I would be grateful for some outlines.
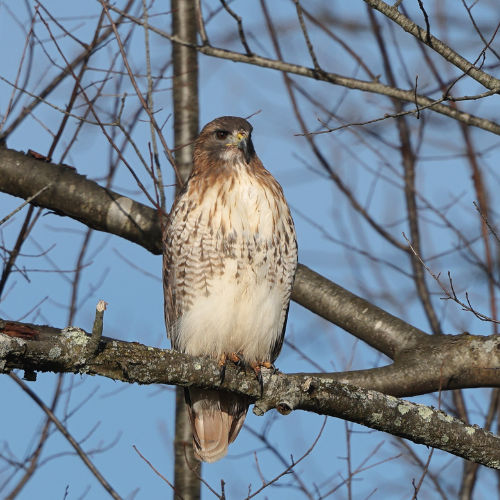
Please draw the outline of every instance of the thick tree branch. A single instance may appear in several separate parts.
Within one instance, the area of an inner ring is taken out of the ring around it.
[[[142,246],[156,255],[161,253],[161,241],[160,228],[155,210],[105,188],[77,173],[73,167],[53,164],[16,151],[0,147],[0,191],[25,199],[47,186],[49,186],[33,200],[33,204],[80,221],[91,228],[117,235]]]
[[[386,355],[393,360],[398,352],[416,347],[420,341],[425,340],[429,335],[402,320],[392,315],[327,279],[305,266],[299,264],[292,294],[292,299],[303,306],[342,328]]]
[[[450,335],[425,336],[418,345],[399,352],[397,358],[391,365],[365,370],[330,373],[312,373],[307,375],[323,380],[347,383],[374,390],[395,396],[411,396],[443,390],[479,387],[500,387],[500,380],[497,367],[500,366],[500,336],[477,336],[463,334]],[[56,361],[48,355],[49,351],[58,352],[58,346],[53,350],[55,341],[59,342],[59,337],[53,337],[60,331],[52,328],[0,320],[0,329],[15,335],[19,332],[25,337],[36,336],[36,345],[30,344],[30,351],[25,351],[19,346],[12,345],[6,350],[0,350],[0,370],[4,368],[17,368],[36,371],[77,372],[81,370],[81,366],[87,366],[86,372],[128,382],[149,383],[178,383],[176,379],[170,380],[163,372],[165,366],[156,359],[159,351],[151,351],[152,361],[141,368],[149,370],[150,376],[138,375],[132,368],[134,361],[127,362],[129,354],[137,354],[140,360],[144,353],[131,350],[135,343],[125,343],[111,339],[103,339],[107,342],[118,342],[119,354],[108,351],[110,358],[101,352],[93,359],[93,354],[89,352],[79,355],[73,352],[67,353],[67,362],[62,358]],[[174,357],[167,362],[181,363],[180,359]],[[115,370],[118,363],[118,369],[123,366],[124,373]],[[49,365],[44,364],[48,356]],[[1,363],[8,360],[10,364]]]
[[[421,109],[428,109],[468,125],[480,128],[500,136],[500,125],[493,121],[464,112],[441,103],[450,100],[449,95],[434,99],[416,93],[414,89],[406,90],[383,84],[377,81],[369,81],[356,79],[333,73],[325,72],[320,73],[313,69],[298,65],[254,55],[250,56],[223,49],[206,46],[198,46],[198,50],[203,54],[221,59],[226,59],[281,71],[307,77],[352,89],[386,96],[417,105]]]
[[[254,413],[261,415],[273,407],[285,415],[293,410],[303,410],[348,420],[437,448],[489,467],[500,469],[500,438],[475,426],[471,426],[436,409],[402,400],[377,392],[340,383],[327,377],[308,374],[288,374],[266,372],[263,394],[257,381],[252,373],[243,374],[233,365],[228,365],[224,381],[220,381],[220,368],[215,360],[196,358],[170,350],[164,350],[133,343],[104,338],[97,356],[88,357],[89,334],[73,326],[62,330],[46,327],[0,321],[0,361],[0,370],[6,372],[18,368],[33,371],[49,371],[79,373],[105,376],[112,379],[143,384],[161,383],[219,389],[251,397],[255,402]],[[482,341],[484,350],[497,357],[496,366],[500,360],[500,340],[496,337],[482,338],[473,338],[474,345],[465,340],[477,363],[479,346]]]

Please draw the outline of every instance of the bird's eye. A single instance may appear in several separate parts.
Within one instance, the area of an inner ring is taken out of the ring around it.
[[[229,134],[229,132],[224,130],[217,130],[215,134],[217,138],[217,139],[222,140],[226,138]]]

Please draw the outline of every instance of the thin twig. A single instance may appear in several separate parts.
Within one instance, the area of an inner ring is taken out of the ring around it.
[[[113,498],[116,500],[121,500],[121,498],[102,475],[66,428],[54,414],[32,390],[14,373],[10,372],[9,374],[10,378],[16,382],[20,386],[23,391],[27,393],[36,404],[44,411],[47,416],[54,424],[61,433],[75,450],[78,455],[96,478],[109,494]]]
[[[0,139],[5,139],[14,131],[27,116],[31,116],[33,111],[38,104],[45,102],[45,98],[77,67],[81,64],[83,60],[108,38],[113,31],[109,27],[96,41],[96,45],[89,46],[79,54],[57,75],[51,81],[47,86],[35,95],[24,90],[22,91],[34,99],[28,105],[24,106],[19,115],[0,136]],[[133,4],[135,0],[129,0],[115,24],[121,24],[126,15]],[[3,81],[7,81],[2,77],[0,77]],[[17,89],[17,86],[12,86]]]
[[[229,6],[225,0],[220,0],[221,3],[225,10],[236,20],[238,27],[238,31],[240,39],[247,55],[247,56],[252,57],[253,53],[248,45],[244,31],[242,22],[242,18],[233,11]]]
[[[325,418],[318,434],[314,441],[310,447],[297,461],[293,461],[291,465],[274,478],[269,481],[253,493],[248,495],[245,500],[249,500],[257,495],[265,488],[266,488],[277,481],[282,477],[287,474],[295,467],[301,462],[312,452],[320,438],[326,425],[327,417]]]
[[[203,45],[208,45],[209,43],[208,38],[206,32],[201,6],[201,0],[195,0],[195,7],[197,23],[198,30]]]
[[[142,0],[143,8],[145,47],[147,81],[147,105],[151,116],[154,112],[153,91],[153,85],[151,67],[151,58],[149,36],[149,25],[148,10],[146,0]],[[150,119],[150,130],[153,153],[153,161],[156,172],[157,181],[156,184],[160,200],[160,208],[165,211],[165,193],[162,173],[159,158],[155,127],[152,121]]]
[[[494,236],[498,243],[500,243],[500,239],[495,229],[491,225],[488,219],[481,209],[480,208],[476,201],[474,201],[473,204],[476,209],[493,236]]]
[[[322,71],[319,64],[312,44],[305,24],[302,8],[300,4],[299,0],[293,0],[295,5],[297,14],[302,32],[307,46],[307,48],[313,63],[313,65],[316,71],[320,72]]]
[[[131,445],[136,452],[147,465],[165,482],[172,488],[175,497],[180,499],[181,500],[182,500],[183,496],[182,498],[176,491],[172,483],[154,467],[152,463],[146,458],[144,456],[138,449],[135,445]]]
[[[150,26],[150,29],[159,35],[175,43],[191,47],[206,55],[217,58],[240,62],[315,79],[348,88],[394,97],[406,102],[415,103],[415,94],[413,90],[405,90],[385,85],[376,80],[370,81],[362,80],[324,71],[320,73],[310,68],[286,62],[282,59],[272,59],[254,54],[250,56],[225,49],[204,45],[198,45],[187,42],[158,28]],[[440,103],[436,104],[429,109],[472,126],[481,128],[500,136],[500,125],[492,121],[463,112]],[[113,5],[108,5],[109,9],[124,15],[128,19],[140,25],[144,24],[141,19],[126,13]],[[417,95],[417,101],[420,107],[427,106],[435,101],[427,96]],[[500,80],[497,88],[494,86],[488,87],[494,94],[500,90]],[[480,72],[487,77],[494,79],[490,75]]]
[[[466,291],[466,297],[467,303],[465,303],[459,299],[455,291],[450,272],[448,270],[448,277],[450,285],[450,291],[444,286],[440,279],[440,275],[436,275],[425,263],[421,257],[416,251],[404,233],[402,233],[404,238],[408,243],[410,249],[426,270],[434,279],[438,284],[446,296],[445,298],[452,300],[461,306],[465,311],[472,312],[476,317],[482,321],[500,324],[500,321],[494,319],[479,312],[474,309],[469,299],[468,293]]]
[[[25,200],[24,202],[11,212],[2,219],[0,221],[0,226],[3,224],[30,203],[38,196],[42,193],[47,189],[52,186],[53,182],[51,182],[42,188],[34,194]]]

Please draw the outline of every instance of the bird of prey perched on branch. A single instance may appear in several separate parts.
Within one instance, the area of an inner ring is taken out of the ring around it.
[[[282,346],[293,282],[297,264],[297,248],[294,224],[280,185],[265,168],[255,152],[251,138],[252,126],[243,118],[223,116],[205,125],[195,142],[192,174],[174,203],[164,233],[164,274],[165,312],[168,334],[175,349],[194,356],[206,356],[219,360],[221,369],[229,359],[252,367],[258,375],[262,366],[270,367],[278,355]],[[189,388],[184,392],[192,425],[194,453],[201,460],[212,463],[226,455],[228,446],[238,436],[250,404],[246,398],[220,391]]]

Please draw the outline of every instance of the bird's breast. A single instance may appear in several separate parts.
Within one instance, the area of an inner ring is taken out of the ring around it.
[[[171,225],[169,243],[173,256],[172,277],[177,282],[176,299],[180,314],[173,328],[172,336],[178,349],[194,355],[203,354],[217,357],[226,352],[242,352],[247,360],[269,360],[282,331],[292,284],[296,258],[295,234],[289,211],[278,184],[268,173],[263,182],[256,176],[239,174],[220,182],[213,182],[204,186],[191,185],[178,205]]]
[[[205,190],[198,203],[193,209],[190,218],[200,226],[209,227],[213,233],[218,234],[223,237],[230,234],[245,238],[252,237],[257,234],[259,239],[270,240],[276,231],[276,224],[286,207],[280,205],[280,199],[276,199],[269,187],[247,173],[235,176],[223,183],[216,183]]]

